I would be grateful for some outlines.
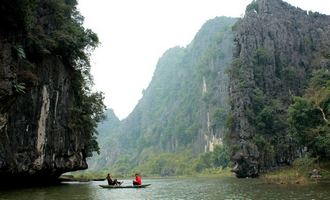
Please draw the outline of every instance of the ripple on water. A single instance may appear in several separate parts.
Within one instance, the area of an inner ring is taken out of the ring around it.
[[[206,200],[217,200],[221,199],[232,200],[260,200],[265,199],[269,200],[274,199],[319,199],[330,199],[330,184],[314,184],[306,186],[284,185],[270,185],[262,183],[259,179],[216,178],[170,178],[166,179],[143,179],[144,183],[148,183],[152,184],[150,187],[141,189],[101,189],[98,185],[107,183],[105,182],[74,183],[45,187],[0,191],[0,200],[63,200],[61,199],[84,200],[127,199],[134,199],[138,200],[142,199],[183,200],[191,199]],[[124,185],[130,185],[132,180],[124,180]]]

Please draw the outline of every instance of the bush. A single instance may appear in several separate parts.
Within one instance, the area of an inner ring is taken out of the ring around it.
[[[313,169],[314,168],[314,164],[316,160],[316,158],[311,158],[310,156],[306,155],[303,157],[299,158],[295,160],[294,159],[293,166],[293,167],[297,169],[300,173],[307,173]]]

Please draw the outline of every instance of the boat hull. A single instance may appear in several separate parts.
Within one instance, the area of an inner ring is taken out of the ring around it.
[[[126,186],[112,185],[99,185],[100,187],[110,189],[117,189],[132,188],[144,188],[149,186],[152,184],[146,184],[142,185],[130,185]]]

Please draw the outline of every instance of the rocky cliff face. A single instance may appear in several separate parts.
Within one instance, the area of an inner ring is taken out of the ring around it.
[[[91,133],[81,128],[78,124],[84,114],[77,114],[79,109],[83,109],[81,105],[84,100],[83,90],[77,82],[81,76],[81,72],[76,67],[75,60],[70,51],[60,52],[60,48],[65,47],[65,37],[60,45],[54,35],[60,33],[62,37],[66,36],[61,31],[64,19],[68,20],[75,29],[83,36],[84,32],[80,25],[73,20],[70,15],[70,10],[74,8],[74,0],[70,5],[60,1],[56,2],[42,1],[31,1],[25,3],[13,1],[5,1],[0,8],[1,14],[2,29],[0,33],[0,178],[2,183],[7,179],[14,180],[20,177],[20,182],[27,180],[32,180],[55,178],[64,172],[87,168],[86,158],[91,139]],[[66,13],[61,20],[52,15],[54,9],[59,16],[65,7]],[[76,33],[70,33],[69,37],[76,37]],[[79,48],[89,46],[87,42]],[[72,43],[77,42],[78,37],[73,39]],[[85,113],[84,120],[90,116]],[[22,13],[21,9],[27,12]],[[31,23],[28,28],[27,23]],[[76,48],[72,46],[72,50]]]
[[[291,163],[300,153],[300,147],[296,146],[288,134],[287,115],[287,109],[292,100],[292,97],[302,95],[313,70],[330,67],[329,53],[330,49],[330,17],[317,13],[307,12],[291,6],[280,0],[258,0],[251,3],[247,8],[245,16],[235,26],[235,44],[233,65],[230,71],[230,84],[229,91],[231,99],[231,127],[230,139],[233,152],[232,158],[236,165],[234,169],[238,177],[257,176],[260,171]]]
[[[71,109],[74,102],[72,83],[73,70],[69,67],[64,65],[60,59],[54,56],[50,56],[44,59],[39,63],[34,72],[24,70],[18,65],[19,61],[15,59],[15,52],[13,52],[13,41],[9,41],[0,36],[1,40],[0,45],[1,56],[0,65],[0,79],[1,85],[0,92],[1,94],[0,99],[1,103],[0,116],[1,120],[0,125],[0,175],[3,176],[16,174],[17,176],[28,175],[36,175],[57,176],[62,173],[68,171],[87,168],[85,157],[82,153],[85,145],[82,140],[83,136],[79,134],[73,134],[69,127],[69,123],[71,114]],[[24,86],[24,88],[19,89],[18,86]]]

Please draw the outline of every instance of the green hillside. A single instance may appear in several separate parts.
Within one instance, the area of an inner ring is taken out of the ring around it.
[[[101,149],[101,154],[89,160],[90,170],[108,169],[116,173],[125,174],[134,171],[142,171],[147,174],[166,175],[174,175],[187,174],[203,170],[210,167],[216,167],[229,163],[225,157],[222,161],[210,152],[223,150],[222,142],[225,130],[226,117],[228,109],[228,94],[227,90],[228,80],[225,70],[230,63],[232,56],[233,40],[232,27],[237,19],[222,17],[218,17],[206,22],[197,34],[192,42],[186,47],[175,47],[167,50],[159,60],[150,85],[143,92],[143,96],[129,116],[119,123],[117,118],[111,117],[99,127],[99,142]]]

